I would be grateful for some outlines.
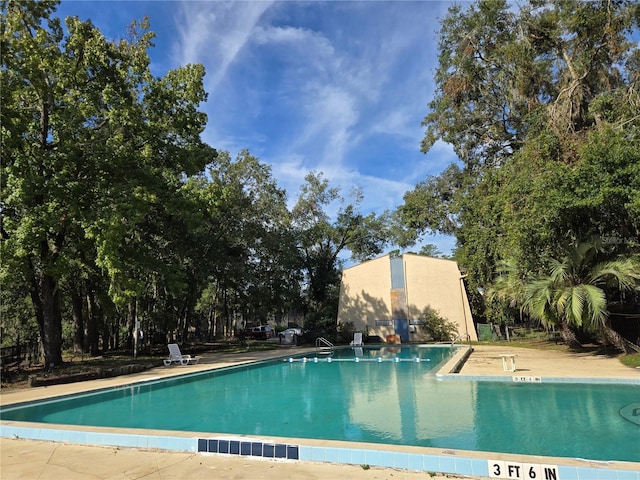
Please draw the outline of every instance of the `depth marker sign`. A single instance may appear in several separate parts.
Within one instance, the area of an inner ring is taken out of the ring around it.
[[[558,467],[554,465],[536,464],[523,463],[495,460],[488,460],[489,478],[500,478],[516,480],[560,480]]]

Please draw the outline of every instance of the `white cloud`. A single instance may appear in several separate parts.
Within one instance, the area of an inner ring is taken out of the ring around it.
[[[282,45],[299,50],[294,54],[302,56],[293,59],[294,63],[297,60],[303,60],[305,63],[311,61],[317,64],[319,59],[321,62],[334,55],[335,51],[330,41],[319,33],[305,28],[286,26],[259,25],[254,29],[252,39],[257,45]]]
[[[263,161],[272,165],[273,175],[288,194],[290,203],[295,202],[305,176],[311,170],[319,171],[346,195],[354,186],[362,189],[364,196],[362,210],[379,212],[400,206],[404,194],[429,174],[436,174],[456,157],[449,147],[438,142],[427,156],[418,152],[424,129],[421,125],[433,88],[431,73],[435,60],[435,15],[442,10],[443,4],[412,2],[391,5],[386,3],[332,3],[319,8],[316,4],[280,2],[274,5],[263,2],[186,2],[183,6],[176,49],[177,63],[198,62],[205,64],[210,99],[205,108],[210,118],[204,139],[217,148],[228,150],[233,154],[246,147]],[[386,149],[377,159],[366,146],[372,141],[383,142]]]
[[[314,82],[308,86],[308,95],[303,99],[306,123],[297,142],[292,145],[293,151],[304,148],[311,143],[318,144],[317,150],[322,154],[322,160],[329,164],[341,163],[346,149],[350,142],[350,129],[359,119],[358,101],[352,93],[337,85],[321,85]]]
[[[207,85],[210,90],[214,90],[226,74],[227,70],[234,60],[251,37],[253,30],[263,13],[270,8],[273,2],[265,1],[258,2],[182,2],[177,16],[178,34],[178,40],[173,49],[173,54],[177,64],[195,63],[204,63],[210,75],[207,81]]]

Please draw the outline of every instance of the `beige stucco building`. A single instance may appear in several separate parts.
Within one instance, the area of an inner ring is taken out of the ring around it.
[[[428,306],[438,311],[441,316],[457,325],[459,337],[473,340],[477,338],[462,276],[455,261],[412,254],[405,254],[398,257],[388,255],[348,268],[344,269],[341,282],[338,321],[341,325],[352,321],[356,331],[360,331],[368,335],[377,335],[385,339],[390,335],[399,335],[403,342],[429,340],[420,321],[424,309]]]

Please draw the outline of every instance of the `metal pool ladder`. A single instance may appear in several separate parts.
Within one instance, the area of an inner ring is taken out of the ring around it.
[[[318,337],[316,340],[316,347],[319,351],[319,353],[324,354],[328,354],[332,355],[333,354],[333,350],[335,346],[329,341],[323,337]]]

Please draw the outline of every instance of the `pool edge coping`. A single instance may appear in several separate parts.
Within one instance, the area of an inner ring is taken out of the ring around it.
[[[397,469],[469,476],[489,477],[489,466],[498,462],[520,468],[545,467],[555,467],[559,473],[558,480],[606,478],[612,480],[640,480],[640,462],[602,461],[564,457],[555,457],[398,445],[389,445],[327,440],[304,439],[264,436],[126,429],[111,427],[87,427],[50,424],[45,428],[36,423],[11,421],[1,421],[0,426],[0,437],[72,444],[134,448],[213,455],[237,455],[268,460],[302,461],[352,465],[365,465]],[[242,453],[243,444],[251,445],[251,454]],[[285,456],[275,454],[278,450],[286,452]],[[215,445],[215,451],[211,450],[210,445]]]
[[[439,369],[435,374],[438,379],[443,380],[487,381],[500,382],[541,383],[579,383],[602,384],[635,385],[640,386],[640,377],[636,378],[628,377],[584,377],[532,375],[517,374],[517,370],[508,374],[497,375],[477,374],[464,374],[458,373],[462,367],[474,350],[472,346],[458,346],[460,350]]]

